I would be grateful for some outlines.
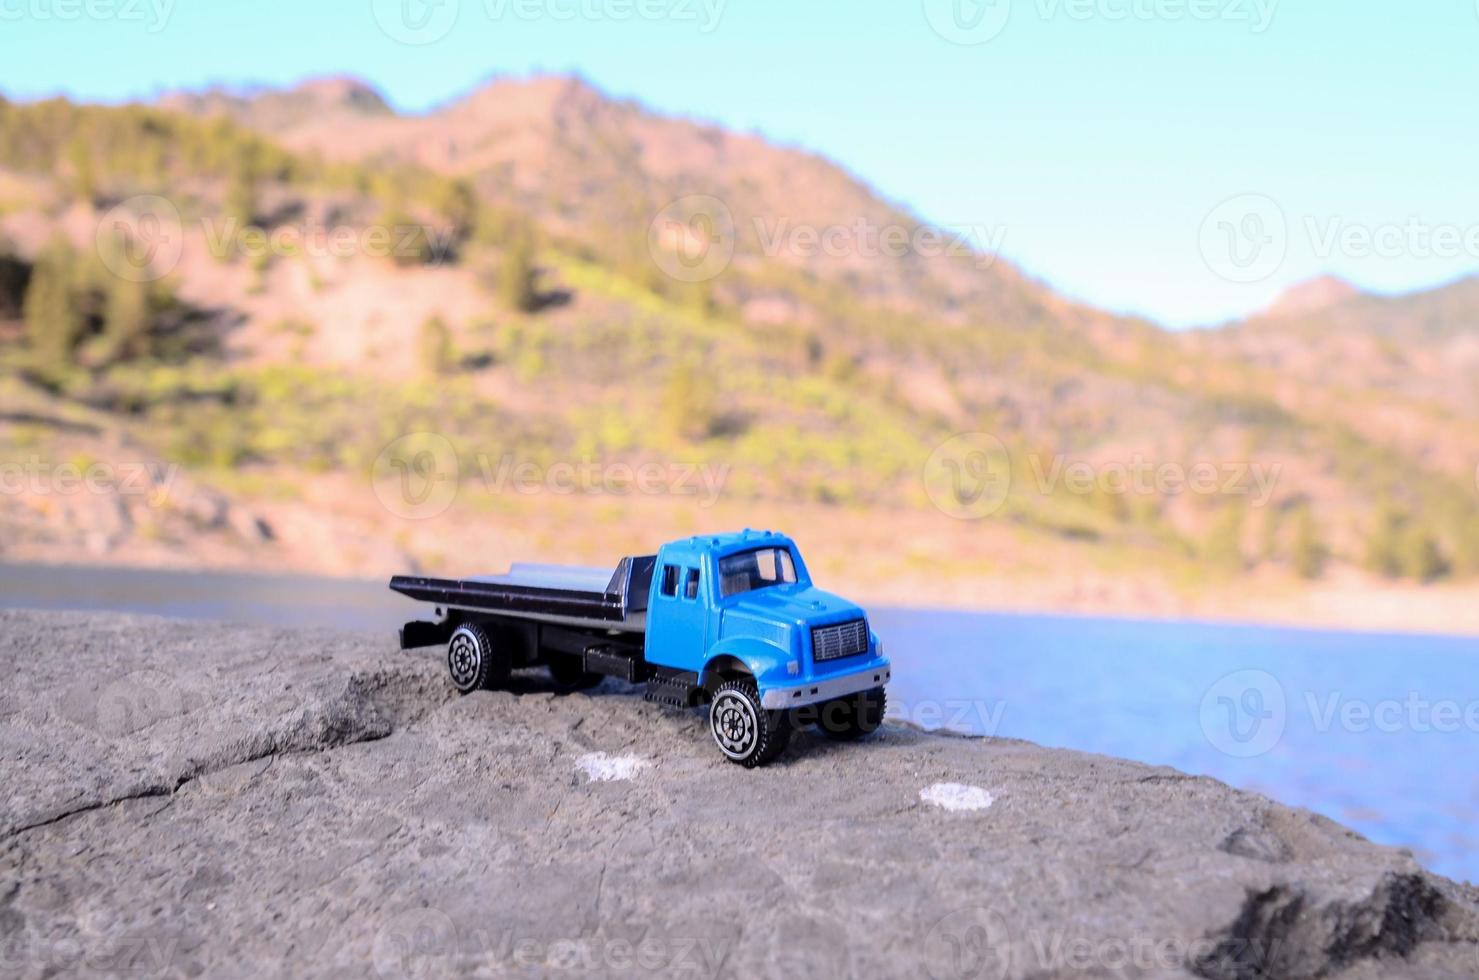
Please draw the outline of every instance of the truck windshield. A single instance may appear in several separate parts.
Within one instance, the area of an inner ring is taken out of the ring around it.
[[[789,550],[783,547],[767,547],[739,553],[718,559],[721,598],[777,584],[797,582],[795,567]]]

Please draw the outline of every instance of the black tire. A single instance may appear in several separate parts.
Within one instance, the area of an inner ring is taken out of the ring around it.
[[[490,629],[482,623],[465,623],[455,630],[448,644],[448,666],[453,684],[462,695],[478,690],[492,690],[507,683],[511,667],[508,651],[495,645]]]
[[[768,764],[781,754],[789,742],[792,730],[789,712],[763,709],[755,682],[747,677],[725,682],[716,691],[710,706],[710,727],[716,743],[726,758],[749,769]]]
[[[822,703],[816,706],[816,724],[820,731],[829,738],[841,741],[852,741],[873,733],[882,723],[886,706],[886,697],[884,689],[880,687]]]
[[[580,657],[560,654],[550,654],[548,662],[548,669],[553,682],[559,689],[572,691],[588,689],[597,686],[603,679],[603,675],[584,670]]]

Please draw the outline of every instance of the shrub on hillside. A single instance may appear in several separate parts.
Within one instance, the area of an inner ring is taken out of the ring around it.
[[[1321,535],[1311,508],[1306,504],[1296,513],[1294,536],[1291,548],[1291,561],[1296,574],[1305,579],[1317,579],[1322,575],[1329,558],[1329,551]]]

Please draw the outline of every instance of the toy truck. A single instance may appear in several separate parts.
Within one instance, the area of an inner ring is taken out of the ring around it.
[[[706,705],[713,738],[726,759],[751,768],[773,761],[785,748],[796,725],[814,724],[828,737],[847,741],[872,733],[882,721],[891,666],[861,607],[815,587],[795,542],[778,532],[750,531],[688,538],[663,545],[655,555],[622,558],[614,570],[516,563],[506,575],[453,580],[398,575],[389,582],[392,590],[437,607],[437,622],[408,622],[400,631],[402,650],[446,644],[450,680],[461,694],[502,686],[515,668],[546,666],[556,685],[569,690],[591,687],[607,676],[645,685],[644,699],[680,709]]]

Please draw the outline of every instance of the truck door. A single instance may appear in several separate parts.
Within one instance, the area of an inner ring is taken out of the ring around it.
[[[645,655],[647,662],[677,669],[700,671],[707,648],[707,604],[702,586],[700,568],[697,563],[673,562],[663,559],[654,573],[657,586],[647,616]]]

